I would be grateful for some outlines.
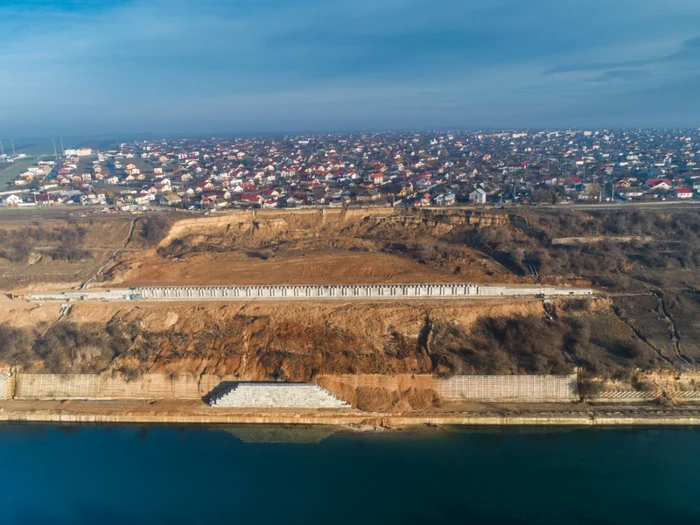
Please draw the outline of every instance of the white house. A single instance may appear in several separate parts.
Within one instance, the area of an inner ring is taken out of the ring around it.
[[[477,188],[477,189],[469,194],[469,201],[478,204],[485,204],[487,199],[487,195],[485,191],[481,188]]]
[[[12,194],[4,198],[4,202],[2,203],[6,206],[11,207],[16,207],[22,204],[22,200],[19,196]]]

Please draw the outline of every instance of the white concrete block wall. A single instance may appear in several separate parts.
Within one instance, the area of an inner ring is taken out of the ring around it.
[[[12,396],[12,376],[10,370],[0,370],[0,399],[10,399]]]
[[[490,286],[469,284],[440,284],[430,285],[400,284],[398,285],[339,285],[317,286],[240,286],[218,287],[146,287],[133,289],[131,294],[146,299],[215,299],[238,298],[264,299],[281,298],[351,297],[394,298],[411,297],[522,296],[545,295],[570,295],[579,296],[592,295],[592,289],[579,288],[561,289],[549,287]]]
[[[578,388],[576,375],[495,375],[491,376],[477,375],[465,375],[457,376],[447,379],[435,379],[436,390],[444,400],[473,400],[490,401],[507,400],[530,401],[574,401],[578,399]]]
[[[210,392],[221,382],[222,377],[209,375],[197,376],[171,376],[167,374],[145,374],[129,382],[119,376],[111,377],[94,374],[16,374],[14,379],[17,383],[15,395],[16,399],[198,399]]]
[[[259,383],[239,383],[210,400],[211,407],[226,408],[307,408],[311,409],[330,408],[349,408],[349,404],[337,398],[333,394],[316,384],[304,383]]]
[[[17,374],[16,381],[16,399],[92,399],[100,397],[100,376],[92,374]]]

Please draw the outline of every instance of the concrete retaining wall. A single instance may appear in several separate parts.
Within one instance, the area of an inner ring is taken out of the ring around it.
[[[529,287],[511,286],[488,286],[473,284],[394,284],[390,285],[339,285],[317,286],[251,286],[189,287],[147,287],[133,289],[132,296],[147,299],[164,299],[168,300],[195,299],[286,299],[311,298],[399,298],[422,297],[453,297],[543,295],[547,296],[564,295],[592,295],[592,289],[570,289],[540,286]]]
[[[576,375],[457,376],[447,379],[440,379],[424,374],[402,374],[394,376],[369,374],[352,375],[319,375],[316,380],[319,386],[338,398],[352,400],[358,387],[377,387],[400,393],[411,388],[419,390],[433,389],[446,401],[472,400],[477,401],[558,402],[569,402],[579,400]],[[229,383],[238,381],[232,376],[204,375],[200,377],[190,376],[172,376],[165,374],[146,374],[128,382],[121,377],[112,377],[93,374],[33,374],[11,373],[9,369],[0,369],[0,400],[13,398],[21,400],[44,399],[164,399],[202,399]],[[592,401],[607,402],[635,402],[650,401],[658,397],[659,393],[628,391],[611,391],[602,393]],[[671,396],[678,401],[700,401],[700,391],[676,391]]]
[[[444,298],[495,297],[504,296],[586,296],[594,294],[591,288],[560,288],[545,286],[525,286],[489,285],[450,283],[452,284],[418,284],[295,286],[206,286],[168,287],[140,287],[140,288],[48,293],[33,293],[28,296],[31,301],[43,301],[56,300],[65,301],[86,300],[109,301],[138,300],[237,300],[270,299],[282,300],[328,298],[359,299],[368,298],[381,299],[427,297]]]
[[[401,391],[411,388],[423,389],[432,388],[445,400],[507,400],[530,401],[570,401],[578,399],[576,375],[564,376],[458,376],[448,379],[436,379],[426,375],[408,376],[359,375],[355,376],[320,376],[318,383],[336,395],[342,397],[347,387],[353,389],[362,386],[380,386],[387,389]],[[213,391],[224,381],[235,381],[235,378],[206,375],[200,377],[188,376],[171,376],[164,374],[147,374],[128,382],[123,377],[112,377],[93,374],[16,374],[15,399],[200,399]]]
[[[575,401],[579,399],[576,374],[559,376],[549,375],[529,375],[457,376],[447,379],[435,379],[436,390],[444,400],[449,400],[514,401],[527,401],[531,402],[542,401]]]
[[[12,397],[13,381],[13,377],[9,369],[0,369],[0,399],[9,399]]]
[[[436,379],[426,375],[412,376],[372,376],[331,376],[318,378],[321,386],[342,397],[344,387],[355,388],[364,385],[380,386],[393,390],[404,390],[411,387],[420,389],[433,388],[444,400],[486,400],[549,401],[573,401],[578,399],[576,375],[556,376],[547,375],[531,376],[457,376],[447,379]],[[16,374],[14,378],[16,382],[14,398],[19,399],[200,399],[215,390],[221,383],[235,378],[206,375],[200,377],[188,376],[171,376],[164,374],[147,374],[128,382],[123,377],[111,377],[92,374]],[[0,396],[3,390],[3,378],[0,372]],[[9,373],[5,384],[10,385]],[[11,387],[7,386],[5,391],[9,393]]]
[[[112,377],[89,374],[17,374],[15,399],[199,399],[213,390],[222,380],[220,376],[206,375],[201,377],[185,376],[171,376],[163,374],[147,374],[128,382],[122,377]]]

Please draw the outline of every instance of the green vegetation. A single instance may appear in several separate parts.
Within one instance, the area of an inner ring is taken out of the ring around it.
[[[5,165],[4,169],[0,167],[0,191],[4,191],[8,189],[6,185],[10,183],[22,173],[26,171],[28,167],[32,165],[35,161],[35,159],[29,158],[25,158],[9,164],[10,165]]]

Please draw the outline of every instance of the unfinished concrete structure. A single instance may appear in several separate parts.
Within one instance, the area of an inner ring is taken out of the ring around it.
[[[332,408],[350,408],[349,404],[339,399],[329,392],[318,385],[309,383],[285,383],[246,382],[235,384],[221,393],[213,397],[210,402],[210,406],[221,408],[229,407],[234,408],[307,408],[311,409]]]
[[[29,294],[28,298],[33,301],[52,300],[70,301],[81,300],[113,301],[134,300],[175,300],[179,301],[198,300],[294,300],[332,298],[345,299],[397,299],[420,298],[466,298],[512,296],[540,296],[544,297],[563,296],[593,296],[593,290],[589,288],[561,288],[549,286],[487,285],[460,283],[448,284],[397,284],[375,285],[308,285],[280,286],[166,286],[103,290],[84,290],[72,292],[38,293]]]

